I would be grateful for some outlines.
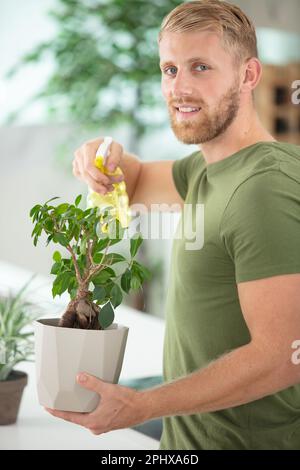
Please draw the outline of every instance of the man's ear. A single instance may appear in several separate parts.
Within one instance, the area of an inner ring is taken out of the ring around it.
[[[244,93],[253,91],[255,89],[259,82],[262,74],[262,65],[260,61],[256,58],[255,57],[248,59],[246,62],[243,66],[243,81],[241,87],[241,92]]]

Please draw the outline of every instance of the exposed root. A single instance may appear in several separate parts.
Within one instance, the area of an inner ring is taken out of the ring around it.
[[[100,310],[99,306],[83,296],[79,295],[76,299],[70,301],[65,312],[59,322],[59,326],[64,327],[70,328],[89,329],[97,330],[101,329],[98,320],[98,314]]]

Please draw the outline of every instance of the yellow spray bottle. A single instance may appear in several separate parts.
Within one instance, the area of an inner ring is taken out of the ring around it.
[[[130,221],[129,199],[127,194],[125,181],[113,183],[113,190],[108,192],[104,195],[98,193],[89,188],[89,192],[87,198],[87,207],[98,207],[102,209],[108,208],[112,216],[119,220],[120,224],[123,228],[128,228]],[[98,148],[94,162],[95,166],[104,174],[110,176],[118,176],[123,175],[121,168],[117,167],[114,171],[110,171],[105,166],[107,157],[109,154],[109,148],[113,140],[111,137],[107,136]],[[107,226],[102,228],[103,231],[107,230]]]

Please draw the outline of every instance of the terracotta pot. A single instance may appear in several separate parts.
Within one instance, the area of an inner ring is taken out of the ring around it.
[[[99,402],[99,395],[83,388],[76,381],[76,374],[84,371],[110,383],[118,383],[123,361],[129,328],[125,326],[114,323],[105,330],[89,330],[57,327],[59,319],[42,319],[35,322],[35,342],[37,386],[39,401],[42,406],[67,411],[90,412],[95,409]]]
[[[6,425],[15,423],[17,421],[18,413],[23,392],[24,387],[27,385],[28,377],[26,373],[19,371],[13,370],[5,381],[0,381],[0,425]]]

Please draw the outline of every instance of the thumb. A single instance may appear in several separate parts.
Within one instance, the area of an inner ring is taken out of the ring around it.
[[[109,173],[113,173],[119,165],[123,155],[123,147],[117,142],[113,141],[110,146],[109,153],[106,158],[105,165],[106,169],[107,167],[109,171]]]
[[[94,376],[86,373],[81,373],[77,375],[77,381],[79,385],[85,388],[96,392],[100,392],[103,391],[104,386],[107,383]]]

